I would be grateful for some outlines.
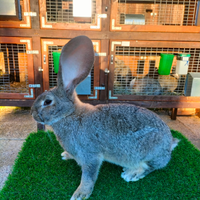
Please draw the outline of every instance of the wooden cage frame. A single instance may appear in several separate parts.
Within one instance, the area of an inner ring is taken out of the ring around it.
[[[8,20],[4,21],[0,21],[0,28],[31,28],[31,15],[35,15],[36,13],[34,14],[30,12],[30,0],[23,0],[23,6],[22,19],[24,20],[20,21],[11,21],[13,20],[6,21]]]
[[[60,29],[77,30],[90,30],[101,31],[101,19],[102,1],[100,0],[96,0],[96,22],[95,24],[73,23],[61,22],[55,23],[51,22],[47,22],[46,9],[46,1],[44,0],[39,0],[40,8],[40,18],[41,28],[44,29]]]
[[[200,101],[200,97],[196,97],[170,96],[151,96],[143,95],[145,96],[129,95],[116,95],[112,96],[113,92],[114,74],[114,60],[110,65],[110,70],[108,90],[111,95],[110,99],[112,99],[112,101],[132,101],[136,104],[141,104],[146,107],[167,107],[165,108],[172,107],[191,108],[198,107],[198,105]],[[124,40],[126,41],[117,40],[113,41],[112,39],[111,44],[110,51],[110,55],[115,55],[116,46],[120,46],[139,47],[154,47],[163,48],[161,47],[170,48],[200,48],[200,42],[183,42],[161,41],[142,41]]]
[[[8,37],[0,37],[0,43],[17,44],[26,44],[26,52],[31,51],[32,51],[32,40],[31,38],[27,38],[13,37],[12,38]],[[35,99],[35,93],[33,88],[29,88],[29,93],[0,93],[0,99],[7,99],[5,98],[14,99]],[[33,55],[27,53],[27,60],[28,76],[28,80],[29,84],[33,84],[34,82],[34,76],[33,59]],[[30,94],[32,93],[33,96],[32,97],[28,94]],[[30,97],[26,97],[26,96],[30,96]]]
[[[117,19],[118,7],[118,0],[112,0],[111,11],[111,15],[110,22],[111,26],[110,27],[110,31],[122,31],[141,32],[145,31],[152,32],[174,32],[187,33],[191,33],[191,32],[195,33],[199,33],[200,31],[200,12],[198,12],[197,22],[197,26],[175,26],[167,25],[169,26],[157,25],[129,25],[119,24],[121,25],[116,24]],[[137,2],[136,0],[135,2]]]
[[[24,0],[28,5],[27,9],[30,20],[30,27],[24,27],[12,21],[3,23],[9,23],[6,25],[1,23],[0,28],[0,37],[7,37],[10,42],[12,38],[27,38],[31,40],[31,50],[36,51],[38,53],[29,55],[31,57],[33,64],[33,70],[30,71],[31,75],[31,83],[36,84],[40,84],[41,88],[35,88],[35,97],[39,96],[46,88],[44,80],[46,75],[45,68],[43,65],[43,46],[42,41],[62,40],[66,40],[66,38],[73,38],[80,35],[87,35],[90,39],[99,41],[100,45],[100,50],[98,59],[99,65],[99,70],[96,76],[99,76],[98,82],[96,86],[105,87],[105,90],[98,90],[98,99],[91,100],[83,98],[84,101],[94,104],[104,103],[121,102],[131,103],[151,108],[200,108],[200,98],[196,97],[158,96],[154,97],[150,96],[133,96],[129,97],[123,96],[117,99],[110,98],[109,90],[113,91],[111,86],[113,66],[110,63],[110,57],[113,53],[111,50],[113,41],[133,41],[135,42],[146,41],[150,44],[156,43],[158,46],[162,40],[162,42],[174,44],[175,42],[182,43],[188,42],[195,47],[200,43],[200,31],[199,27],[193,27],[194,29],[190,27],[173,27],[169,28],[167,25],[167,30],[160,30],[160,28],[154,29],[152,27],[142,26],[142,28],[138,25],[130,28],[132,29],[112,30],[113,8],[113,0],[98,0],[101,5],[99,8],[99,14],[107,17],[100,19],[100,27],[98,30],[89,28],[71,27],[70,26],[59,29],[58,24],[56,28],[50,27],[42,28],[41,23],[41,17],[46,17],[45,12],[41,13],[41,3],[45,0],[40,0],[34,1]],[[6,93],[3,97],[0,93],[0,106],[13,106],[30,107],[33,103],[34,99],[14,99]],[[29,13],[37,13],[34,16]],[[44,71],[39,70],[43,68]],[[130,45],[134,45],[131,42]],[[110,69],[111,73],[108,73]]]

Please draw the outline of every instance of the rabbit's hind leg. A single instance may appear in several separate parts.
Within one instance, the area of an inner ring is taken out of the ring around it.
[[[74,159],[73,156],[66,151],[65,151],[61,154],[62,160]]]
[[[140,163],[136,166],[132,168],[123,168],[124,173],[123,171],[121,175],[121,176],[124,180],[128,182],[133,181],[139,181],[137,180],[141,179],[145,177],[145,171],[148,171],[149,167],[146,163],[147,162],[142,162]]]

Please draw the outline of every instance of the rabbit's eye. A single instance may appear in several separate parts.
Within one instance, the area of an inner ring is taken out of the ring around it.
[[[44,105],[50,105],[52,101],[53,100],[48,99],[46,101],[45,99]]]

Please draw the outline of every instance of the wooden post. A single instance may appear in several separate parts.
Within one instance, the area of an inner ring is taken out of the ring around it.
[[[171,118],[172,120],[176,120],[177,114],[177,108],[172,108]]]
[[[38,123],[37,124],[37,130],[39,131],[40,130],[44,130],[45,132],[45,125]]]

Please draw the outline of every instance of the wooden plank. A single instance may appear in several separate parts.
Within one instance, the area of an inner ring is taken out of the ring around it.
[[[100,32],[92,31],[62,30],[56,30],[34,29],[20,29],[14,28],[16,29],[6,28],[0,28],[0,36],[3,37],[5,36],[10,37],[26,37],[39,36],[42,38],[47,38],[45,37],[51,38],[53,39],[58,38],[62,39],[71,38],[81,35],[85,35],[92,39],[100,39],[123,40],[138,40],[157,41],[184,41],[199,42],[200,40],[200,34],[194,33],[171,33],[149,32],[130,32],[118,32],[114,32],[106,31]]]
[[[200,97],[195,97],[175,96],[147,96],[143,95],[145,96],[128,95],[114,95],[119,98],[115,101],[121,100],[126,101],[152,101],[169,102],[181,102],[179,103],[186,102],[190,103],[193,102],[200,102]]]
[[[4,99],[5,100],[0,99],[0,106],[10,106],[25,107],[31,107],[34,101],[35,100],[18,100]]]
[[[102,18],[102,29],[103,33],[105,31],[109,31],[110,29],[110,19],[111,5],[111,1],[109,0],[103,0],[102,3],[102,12],[100,13],[105,14],[107,14],[107,18]]]
[[[185,103],[171,102],[170,104],[167,102],[162,102],[156,101],[158,102],[140,101],[128,101],[124,102],[118,101],[110,101],[109,99],[109,103],[124,103],[133,104],[139,106],[150,108],[200,108],[200,102],[194,103],[195,102]],[[34,101],[35,100],[17,100],[3,99],[5,100],[0,99],[0,106],[12,106],[27,107],[31,107]],[[94,101],[86,100],[82,102],[88,103],[94,105],[105,104],[106,102],[107,101],[92,100]]]
[[[106,56],[102,56],[101,58],[101,62],[100,77],[100,86],[106,87],[105,88],[105,90],[103,90],[99,91],[100,95],[100,100],[107,100],[108,98],[108,81],[107,77],[108,79],[108,74],[105,74],[105,69],[107,68],[108,70],[109,62],[109,40],[101,40],[101,52],[106,53]]]
[[[112,91],[113,93],[114,83],[114,78],[115,72],[114,74],[115,62],[115,53],[116,55],[115,51],[116,49],[115,47],[113,52],[111,49],[110,47],[110,50],[109,69],[110,72],[108,78],[108,91]],[[112,41],[111,40],[110,45],[112,45]]]
[[[32,29],[39,29],[40,27],[40,23],[39,12],[40,14],[39,9],[39,2],[37,1],[30,1],[30,8],[31,12],[33,12],[37,13],[37,16],[31,17],[31,19]]]
[[[32,74],[34,79],[34,83],[36,84],[40,84],[41,87],[40,88],[36,88],[35,91],[35,95],[36,97],[42,93],[43,91],[43,72],[39,71],[38,72],[39,67],[43,66],[41,65],[42,60],[41,55],[42,57],[41,50],[41,42],[40,37],[34,36],[33,39],[33,50],[36,50],[40,53],[38,54],[34,54],[33,57],[34,72]]]
[[[169,102],[171,103],[167,102],[151,101],[124,101],[126,102],[109,100],[108,103],[127,103],[136,105],[149,108],[200,108],[200,101],[198,102]]]
[[[27,93],[0,93],[0,99],[26,99],[24,96],[29,94]],[[34,97],[32,98],[27,98],[30,99],[34,99]]]
[[[177,32],[184,33],[199,33],[200,31],[200,27],[198,26],[170,26],[152,25],[121,25],[116,27],[121,27],[120,31],[119,29],[114,30],[117,31],[121,32],[123,31],[140,32],[162,32],[179,33]]]
[[[195,115],[196,113],[196,109],[194,108],[178,108],[177,113],[178,116],[182,116],[185,115],[183,116],[190,115]]]

